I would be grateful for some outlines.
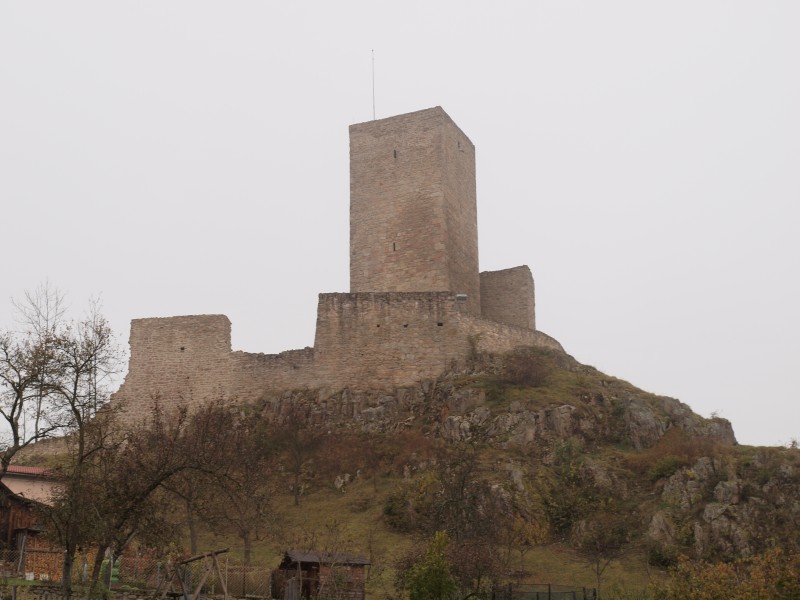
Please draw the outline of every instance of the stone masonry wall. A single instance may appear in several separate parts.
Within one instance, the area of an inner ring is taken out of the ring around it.
[[[299,350],[291,350],[275,354],[259,354],[233,351],[230,363],[233,376],[229,390],[230,397],[240,402],[253,402],[259,400],[266,391],[270,392],[310,387],[318,387],[320,383],[315,368],[313,347]]]
[[[448,291],[468,294],[467,309],[474,314],[480,314],[474,146],[440,107],[350,126],[350,268],[351,292],[393,292]]]
[[[519,346],[532,346],[563,350],[558,342],[542,332],[492,321],[469,314],[464,304],[449,292],[386,292],[351,294],[319,294],[315,347],[289,351],[274,355],[230,351],[230,320],[221,315],[133,320],[131,332],[131,357],[128,375],[113,399],[132,420],[146,415],[154,397],[159,397],[166,408],[184,404],[191,407],[210,400],[225,399],[232,402],[254,402],[282,390],[319,389],[322,396],[348,388],[354,390],[387,389],[437,377],[455,361],[466,359],[474,346],[478,351],[504,352]]]
[[[453,294],[445,292],[422,293],[320,294],[315,347],[315,365],[320,381],[330,388],[370,389],[408,385],[420,380],[438,377],[454,360],[461,360],[469,356],[471,342],[476,343],[479,351],[504,352],[519,346],[534,346],[562,350],[559,343],[545,334],[516,326],[494,322],[471,315]]]
[[[466,308],[457,306],[450,292],[374,292],[345,294],[320,294],[315,343],[315,358],[318,371],[329,387],[375,388],[384,384],[391,387],[435,376],[442,372],[453,358],[465,355],[469,344],[457,324],[458,311]]]
[[[115,395],[115,399],[133,399],[133,403],[121,402],[122,409],[126,412],[135,411],[151,404],[154,398],[159,398],[159,402],[167,408],[226,395],[230,386],[231,324],[225,315],[201,315],[160,318],[136,319],[131,324],[129,370],[124,382]]]
[[[535,329],[535,306],[534,283],[530,269],[524,265],[517,267],[496,271],[487,271],[480,274],[482,316],[491,320],[529,329]]]

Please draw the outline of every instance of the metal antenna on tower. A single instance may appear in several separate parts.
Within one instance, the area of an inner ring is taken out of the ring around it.
[[[375,67],[374,52],[374,48],[372,51],[372,92],[373,114],[373,120],[377,119],[376,118],[375,103]]]

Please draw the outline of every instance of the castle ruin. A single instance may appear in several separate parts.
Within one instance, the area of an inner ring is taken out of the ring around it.
[[[562,350],[558,341],[535,329],[534,281],[528,266],[479,273],[474,145],[440,106],[430,109],[350,126],[350,293],[323,293],[319,295],[314,346],[271,355],[231,351],[231,323],[224,314],[137,319],[131,323],[129,371],[113,400],[132,415],[138,402],[158,396],[164,401],[195,403],[218,397],[247,403],[283,391],[304,388],[320,390],[320,397],[347,388],[353,390],[390,389],[437,377],[454,361],[463,360],[473,351],[504,352],[523,345]]]

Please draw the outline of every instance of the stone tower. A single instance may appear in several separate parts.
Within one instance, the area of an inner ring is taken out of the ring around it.
[[[481,315],[478,255],[475,161],[475,147],[440,106],[430,109],[350,126],[350,292],[423,292],[444,291],[467,295],[466,307],[469,314]]]

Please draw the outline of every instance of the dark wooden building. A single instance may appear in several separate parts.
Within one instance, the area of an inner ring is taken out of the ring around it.
[[[290,550],[285,553],[283,560],[274,574],[272,594],[274,598],[282,598],[286,600],[312,600],[316,599],[335,600],[363,600],[366,575],[366,569],[371,563],[365,556],[351,554],[294,550]]]
[[[2,572],[13,573],[21,572],[24,568],[23,559],[26,546],[42,531],[41,518],[35,508],[36,502],[13,493],[5,484],[0,483],[0,559]]]

